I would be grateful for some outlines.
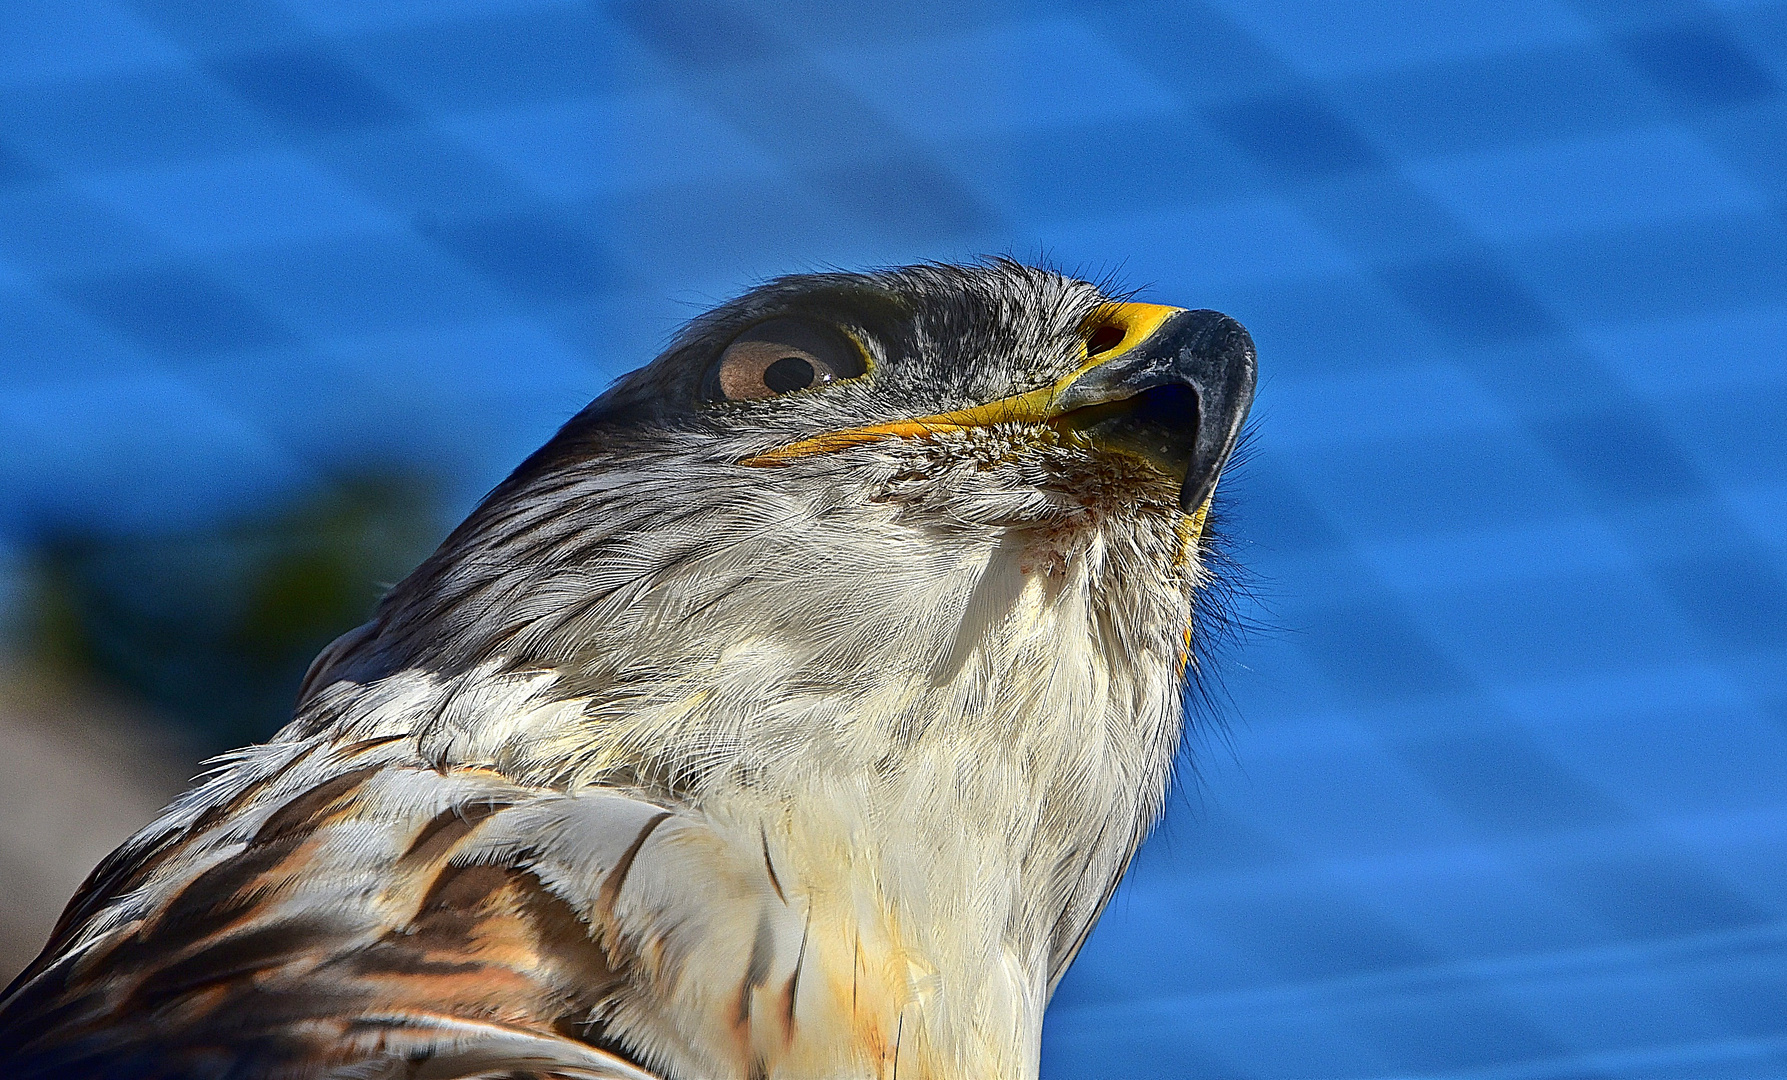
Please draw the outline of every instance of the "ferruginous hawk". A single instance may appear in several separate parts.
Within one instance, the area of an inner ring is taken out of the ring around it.
[[[236,752],[92,873],[39,958],[0,999],[0,1072],[13,1080],[558,1077],[599,1078],[1035,1078],[1043,1009],[1163,804],[1214,577],[1205,519],[1254,391],[1254,348],[1244,328],[1223,314],[1122,301],[1081,280],[1003,261],[781,278],[695,320],[657,360],[621,379],[511,475],[374,614],[317,658],[291,721],[272,741]]]

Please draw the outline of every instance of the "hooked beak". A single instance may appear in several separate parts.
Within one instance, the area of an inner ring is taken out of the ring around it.
[[[1056,397],[1049,422],[1082,435],[1096,445],[1142,457],[1173,476],[1181,477],[1180,506],[1187,514],[1204,505],[1232,451],[1252,399],[1256,377],[1255,349],[1247,332],[1235,319],[1211,310],[1189,310],[1170,314],[1154,333],[1132,349],[1075,377]]]
[[[1043,423],[1074,434],[1098,448],[1142,458],[1167,474],[1181,478],[1179,505],[1188,515],[1206,504],[1232,451],[1252,399],[1256,377],[1255,348],[1246,330],[1235,320],[1217,312],[1132,303],[1109,305],[1099,313],[1100,333],[1123,336],[1054,386],[970,408],[916,419],[826,433],[746,458],[741,464],[766,466],[893,437],[918,437],[938,432],[1013,422]]]

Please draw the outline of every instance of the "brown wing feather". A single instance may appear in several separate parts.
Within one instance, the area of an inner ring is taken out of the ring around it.
[[[99,868],[73,903],[43,956],[0,999],[0,1073],[20,1079],[312,1076],[447,1078],[481,1076],[650,1077],[606,1038],[604,1019],[628,983],[578,912],[518,859],[465,864],[452,856],[514,804],[545,796],[472,769],[440,775],[382,753],[362,764],[365,745],[302,755],[200,814],[188,825],[127,846]]]

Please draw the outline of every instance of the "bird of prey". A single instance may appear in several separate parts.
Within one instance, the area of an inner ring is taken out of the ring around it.
[[[293,721],[269,742],[233,753],[91,874],[38,958],[0,998],[0,1073],[12,1080],[451,1080],[455,1078],[1035,1078],[1044,1008],[1163,804],[1215,577],[1208,503],[1252,399],[1256,359],[1247,331],[1222,313],[1129,302],[1069,276],[1002,261],[780,278],[693,321],[658,359],[621,379],[507,478],[361,626],[325,649],[304,681]]]

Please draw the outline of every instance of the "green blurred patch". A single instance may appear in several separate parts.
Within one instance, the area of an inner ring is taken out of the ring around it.
[[[312,657],[335,637],[368,618],[380,594],[422,560],[443,535],[434,485],[412,477],[374,477],[346,482],[261,517],[209,531],[151,536],[62,536],[42,544],[32,561],[27,618],[38,659],[77,677],[99,680],[137,695],[186,727],[199,749],[218,750],[265,739],[289,718],[296,688]]]

